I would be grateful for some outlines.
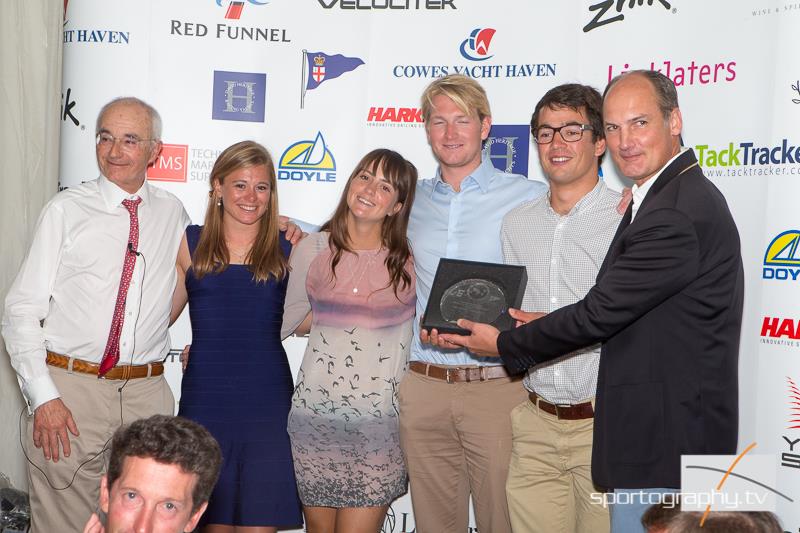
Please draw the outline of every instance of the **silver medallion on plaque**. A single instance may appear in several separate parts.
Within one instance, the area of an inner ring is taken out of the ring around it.
[[[445,290],[440,300],[440,309],[442,317],[445,321],[455,323],[458,319],[462,318],[481,323],[491,323],[506,311],[506,296],[502,289],[496,284],[484,279],[465,279],[454,284]]]

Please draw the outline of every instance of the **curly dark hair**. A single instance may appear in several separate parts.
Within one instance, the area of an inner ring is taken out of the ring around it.
[[[198,479],[192,494],[192,512],[196,511],[202,504],[208,501],[219,474],[222,458],[218,443],[204,427],[190,420],[180,417],[155,415],[119,428],[115,433],[112,440],[110,459],[107,474],[107,485],[109,489],[121,475],[125,458],[129,457],[150,458],[159,463],[179,466],[184,472],[197,475]]]

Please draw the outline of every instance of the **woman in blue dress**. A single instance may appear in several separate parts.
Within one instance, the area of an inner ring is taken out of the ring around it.
[[[279,230],[274,163],[266,149],[253,141],[243,141],[222,151],[210,174],[211,188],[204,226],[189,226],[179,252],[178,269],[186,281],[178,284],[174,306],[178,311],[188,299],[193,336],[188,366],[183,377],[179,414],[202,424],[218,439],[223,453],[223,469],[201,523],[203,533],[260,533],[302,524],[302,520],[286,426],[293,386],[290,368],[279,336],[288,276],[288,257],[291,246]]]

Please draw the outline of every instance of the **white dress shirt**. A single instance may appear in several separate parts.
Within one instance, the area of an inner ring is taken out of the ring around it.
[[[2,333],[23,393],[32,409],[59,396],[45,362],[46,350],[95,363],[101,362],[108,338],[129,238],[130,214],[121,203],[126,198],[140,197],[142,201],[138,207],[139,231],[138,253],[124,308],[124,322],[120,338],[120,364],[140,365],[164,359],[170,348],[168,326],[171,301],[176,282],[175,263],[180,242],[189,219],[180,201],[173,195],[146,182],[135,195],[131,195],[102,177],[59,193],[44,207],[28,254],[7,296],[2,324]]]
[[[658,173],[648,180],[641,186],[634,184],[631,189],[632,195],[632,212],[631,223],[635,218],[641,204],[652,186],[656,181],[665,168],[666,168],[685,151],[689,149],[685,147],[682,147],[677,154],[672,157],[658,172]]]

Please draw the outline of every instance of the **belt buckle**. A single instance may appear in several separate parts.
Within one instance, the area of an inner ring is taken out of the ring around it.
[[[446,368],[445,371],[446,383],[451,384],[452,384],[450,370],[451,372],[451,368]]]
[[[479,369],[479,380],[482,382],[487,380],[485,373],[486,366],[480,366]]]
[[[573,406],[569,404],[551,404],[555,407],[556,411],[556,415],[560,420],[561,418],[561,410],[569,408]]]

